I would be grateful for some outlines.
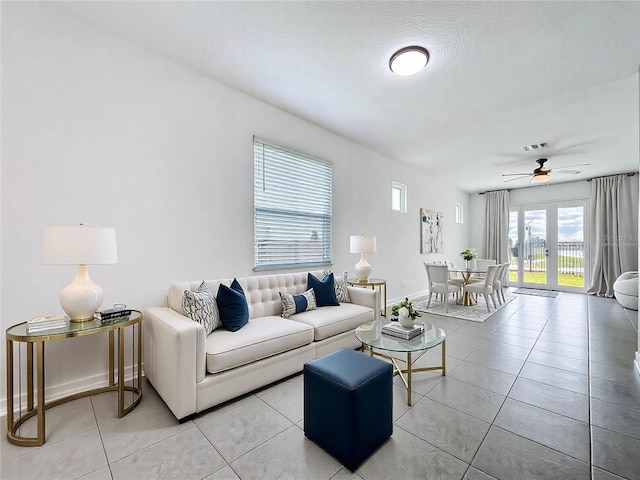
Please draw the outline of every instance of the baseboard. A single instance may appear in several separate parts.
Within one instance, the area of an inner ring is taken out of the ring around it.
[[[417,301],[416,300],[424,298],[428,296],[428,290],[423,290],[425,291],[415,292],[398,298],[392,299],[387,299],[387,309],[389,316],[391,311],[392,306],[399,303],[407,296],[411,302]]]
[[[640,352],[635,352],[635,362],[634,362],[639,375],[640,375]]]
[[[108,385],[108,372],[98,374],[58,385],[45,386],[45,403],[77,393],[101,387]],[[26,391],[23,391],[22,395],[14,394],[14,406],[15,410],[22,400],[23,412],[26,407]],[[0,416],[6,416],[7,410],[6,396],[0,399]],[[133,377],[133,366],[127,366],[125,369],[125,382],[130,382]],[[26,382],[22,381],[22,390],[26,390]],[[17,380],[14,386],[14,390],[18,388]]]

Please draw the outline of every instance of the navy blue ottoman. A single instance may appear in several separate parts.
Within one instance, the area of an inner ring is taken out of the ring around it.
[[[392,367],[389,363],[349,349],[343,349],[307,363],[303,367],[304,381],[304,432],[306,437],[313,441],[335,457],[351,471],[355,471],[369,455],[392,435]]]

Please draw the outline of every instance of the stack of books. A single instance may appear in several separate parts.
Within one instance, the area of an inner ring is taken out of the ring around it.
[[[413,327],[409,328],[404,327],[397,322],[389,322],[382,327],[381,331],[383,334],[403,339],[408,340],[412,339],[418,336],[422,333],[423,329],[422,325],[414,325]]]
[[[120,307],[113,308],[101,311],[96,311],[94,315],[94,319],[98,320],[103,325],[112,323],[114,320],[124,316],[127,316],[131,314],[131,309]]]
[[[30,317],[27,321],[27,329],[28,333],[33,333],[48,330],[63,328],[67,326],[67,317],[62,314],[55,314],[36,317]]]

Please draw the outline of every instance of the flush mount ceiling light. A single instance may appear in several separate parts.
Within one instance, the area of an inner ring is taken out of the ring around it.
[[[429,53],[425,48],[417,46],[410,46],[401,49],[394,53],[391,58],[389,64],[391,71],[400,76],[408,76],[413,75],[425,68],[429,59]]]

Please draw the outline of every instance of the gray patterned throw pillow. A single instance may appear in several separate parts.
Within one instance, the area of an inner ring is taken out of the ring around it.
[[[182,306],[186,316],[199,323],[204,327],[206,335],[208,335],[222,324],[221,323],[216,301],[215,295],[209,286],[203,281],[195,293],[185,289],[182,300]]]
[[[282,302],[282,318],[288,318],[297,313],[305,311],[317,309],[317,306],[315,296],[313,289],[310,289],[300,295],[295,295],[283,292],[279,292]]]
[[[338,276],[334,274],[334,282],[336,295],[338,302],[343,303],[351,303],[347,286],[348,286],[347,281],[348,273],[344,272],[343,274]],[[324,272],[326,276],[333,272],[328,270]]]

